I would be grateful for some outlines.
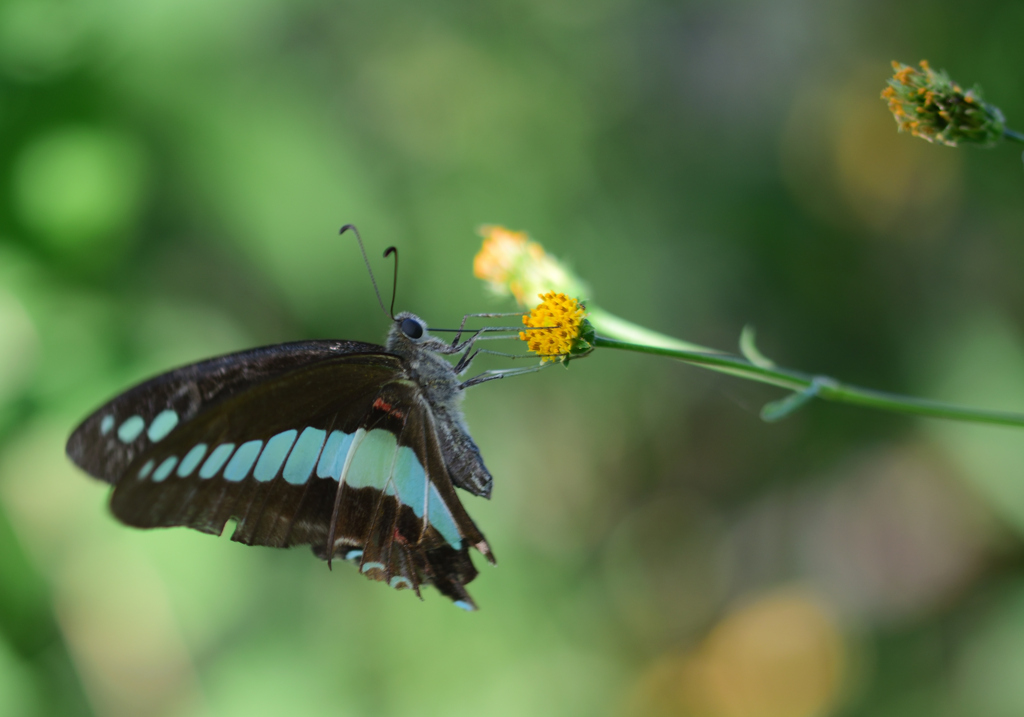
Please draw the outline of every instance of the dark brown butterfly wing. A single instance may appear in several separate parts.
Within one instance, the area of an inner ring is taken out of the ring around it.
[[[255,350],[189,366],[141,384],[100,409],[75,431],[68,443],[68,454],[89,473],[115,484],[110,506],[117,517],[129,525],[146,528],[182,525],[220,535],[229,519],[238,521],[231,539],[248,544],[281,547],[308,543],[319,556],[329,560],[337,556],[356,562],[363,573],[397,588],[418,588],[428,582],[469,610],[475,606],[463,587],[477,575],[467,552],[472,544],[493,561],[488,545],[458,500],[439,444],[433,411],[418,384],[408,379],[401,359],[373,345],[350,342],[308,342],[286,346],[289,357],[281,359],[282,347]]]
[[[66,452],[73,461],[92,476],[111,483],[119,481],[131,461],[149,446],[153,437],[162,437],[161,431],[189,421],[197,414],[238,393],[246,391],[289,371],[334,357],[352,354],[381,354],[398,369],[398,358],[384,354],[384,348],[378,345],[348,341],[305,341],[263,347],[213,358],[168,372],[138,385],[121,394],[97,410],[77,427],[68,440]]]

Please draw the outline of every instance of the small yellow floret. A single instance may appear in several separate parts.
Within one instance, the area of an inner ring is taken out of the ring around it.
[[[529,350],[543,356],[542,362],[557,361],[569,353],[580,334],[582,321],[586,314],[585,309],[577,300],[564,294],[553,291],[539,295],[542,302],[528,314],[523,316],[524,325],[535,330],[520,332],[519,338],[528,343]]]

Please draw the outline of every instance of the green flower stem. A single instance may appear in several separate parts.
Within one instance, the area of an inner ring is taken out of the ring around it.
[[[1003,134],[1004,138],[1018,142],[1024,143],[1024,134],[1004,127]]]
[[[722,353],[716,350],[680,340],[642,327],[613,315],[602,309],[588,304],[587,309],[587,318],[597,331],[631,342],[664,348],[685,351],[713,354]]]
[[[763,415],[768,420],[778,420],[813,397],[899,413],[996,425],[1024,427],[1024,414],[1009,412],[983,410],[878,391],[845,384],[828,377],[811,375],[783,368],[757,366],[742,358],[724,353],[688,350],[664,346],[646,345],[598,336],[593,341],[594,347],[612,348],[671,357],[694,365],[791,390],[803,394],[799,400],[790,402],[789,406],[782,406],[788,399],[770,404]],[[591,321],[597,327],[598,323],[590,314]]]

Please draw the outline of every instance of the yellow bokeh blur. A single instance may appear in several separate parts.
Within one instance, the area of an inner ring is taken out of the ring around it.
[[[846,677],[846,659],[841,632],[828,606],[809,589],[789,588],[748,598],[743,605],[733,610],[715,625],[707,636],[690,653],[666,656],[653,663],[639,680],[629,711],[631,715],[678,715],[682,717],[813,717],[826,713],[836,703]]]

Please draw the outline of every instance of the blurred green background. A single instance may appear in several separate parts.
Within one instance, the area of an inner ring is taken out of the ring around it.
[[[306,550],[260,550],[184,530],[141,532],[119,526],[106,509],[108,488],[70,466],[62,447],[72,427],[100,402],[148,375],[220,352],[312,336],[381,341],[386,328],[352,237],[335,236],[342,223],[358,224],[384,285],[391,284],[380,251],[395,243],[403,253],[397,305],[446,326],[470,311],[507,310],[470,275],[481,222],[526,230],[590,281],[601,307],[644,325],[695,342],[734,350],[743,324],[756,324],[761,350],[782,364],[870,386],[992,408],[1024,409],[1023,171],[1017,149],[945,149],[898,133],[879,96],[893,58],[910,64],[924,57],[965,85],[979,82],[1017,130],[1024,129],[1024,7],[1014,2],[515,0],[460,2],[280,0],[2,0],[0,26],[0,715],[422,715],[680,717],[1013,717],[1024,713],[1024,432],[917,420],[819,403],[774,426],[756,415],[778,392],[661,359],[605,351],[563,370],[483,385],[469,393],[466,415],[495,479],[494,500],[463,499],[500,558],[469,587],[483,610],[465,615],[431,590],[423,602],[364,579],[344,564],[331,573]]]

